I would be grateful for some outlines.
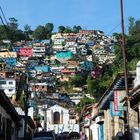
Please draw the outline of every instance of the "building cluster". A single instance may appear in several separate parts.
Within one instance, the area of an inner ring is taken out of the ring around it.
[[[24,41],[16,42],[12,44],[8,41],[4,41],[4,42],[0,47],[0,96],[2,96],[0,103],[0,132],[4,133],[7,139],[15,140],[15,137],[20,137],[18,138],[23,139],[26,130],[27,134],[32,135],[39,127],[39,130],[55,130],[56,133],[60,132],[69,131],[75,131],[79,132],[79,126],[77,122],[77,118],[76,114],[74,110],[74,105],[78,103],[83,96],[82,89],[74,87],[73,93],[66,94],[66,90],[61,93],[56,87],[57,81],[69,81],[71,77],[76,75],[89,74],[94,78],[101,74],[101,69],[104,64],[111,64],[115,58],[114,51],[114,38],[105,36],[102,31],[92,30],[80,30],[79,33],[57,33],[52,35],[51,39],[47,40],[40,40]],[[26,113],[28,114],[27,125],[28,129],[25,129],[24,126],[26,118]],[[97,67],[94,62],[96,61],[100,67]],[[4,111],[7,114],[2,115]],[[28,109],[28,113],[24,110]]]
[[[102,96],[98,102],[98,103],[85,106],[82,111],[81,114],[82,114],[81,118],[80,126],[82,130],[82,132],[86,134],[90,140],[102,140],[123,139],[127,139],[138,140],[140,137],[139,131],[140,129],[140,117],[139,119],[140,113],[140,62],[138,62],[137,65],[136,72],[129,72],[127,77],[128,83],[128,94],[126,94],[125,85],[125,78],[123,73],[118,73],[110,87],[108,89]]]

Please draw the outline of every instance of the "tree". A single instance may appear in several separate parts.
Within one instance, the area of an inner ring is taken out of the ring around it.
[[[17,30],[14,35],[16,35],[14,37],[14,41],[18,41],[25,40],[25,35],[22,30]]]
[[[53,23],[48,23],[45,25],[45,29],[47,33],[52,33],[54,27]]]
[[[8,19],[10,20],[9,21],[8,26],[15,30],[17,30],[18,26],[18,20],[13,17]]]
[[[65,29],[65,27],[63,26],[59,26],[58,28],[58,32],[61,33],[63,33]]]
[[[69,27],[67,26],[64,31],[64,33],[72,33],[72,31],[71,27]]]
[[[78,33],[80,29],[81,30],[82,29],[81,26],[75,26],[77,25],[73,26],[73,31],[74,33]]]
[[[46,37],[49,39],[51,38],[52,33],[54,26],[52,23],[47,23],[45,26]]]
[[[129,29],[129,35],[134,35],[135,29],[135,19],[133,17],[129,17],[128,21],[129,19],[129,26],[128,31]]]
[[[98,85],[97,80],[94,80],[94,79],[93,80],[91,76],[88,76],[88,78],[87,78],[87,85],[88,85],[87,90],[89,94],[90,94],[94,96],[96,93],[97,92],[97,85]],[[94,94],[94,95],[93,94]]]
[[[35,31],[33,33],[33,37],[36,39],[40,40],[45,39],[46,34],[45,29],[45,27],[40,25],[35,29]]]
[[[128,65],[128,69],[131,70],[135,70],[136,68],[136,66],[139,60],[138,58],[135,58],[131,60]]]
[[[86,85],[86,79],[85,78],[78,75],[77,75],[73,77],[71,77],[70,82],[70,84],[76,87],[82,87],[85,83]]]
[[[29,34],[30,35],[34,32],[31,30],[31,26],[30,26],[27,24],[24,25],[24,30],[25,38],[26,40],[30,40]]]
[[[4,26],[2,25],[0,25],[0,41],[5,40],[3,39],[8,39],[8,37]]]
[[[89,104],[92,104],[96,102],[95,99],[92,99],[85,97],[81,99],[79,103],[75,106],[75,109],[78,114],[81,115],[81,112],[84,107]]]

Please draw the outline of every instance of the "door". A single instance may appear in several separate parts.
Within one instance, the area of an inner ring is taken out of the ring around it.
[[[99,126],[99,140],[104,140],[104,126],[105,125],[101,124]]]

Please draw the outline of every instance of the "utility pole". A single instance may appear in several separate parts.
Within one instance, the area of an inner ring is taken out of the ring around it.
[[[24,140],[27,140],[27,129],[28,119],[28,115],[29,101],[29,93],[28,80],[28,71],[26,74],[27,78],[26,76],[26,84],[22,86],[25,86],[23,91],[24,91],[25,96],[24,99],[24,105],[25,115],[24,128]]]
[[[44,104],[43,108],[44,114],[44,131],[47,131],[47,106],[48,108],[47,104]]]
[[[123,7],[123,0],[120,0],[120,6],[121,20],[122,34],[122,50],[123,58],[124,72],[125,84],[125,88],[127,100],[126,103],[127,101],[127,109],[126,114],[127,112],[126,116],[127,114],[127,138],[125,139],[129,140],[130,139],[130,135],[129,120],[129,116],[130,102],[128,96],[129,96],[128,85],[128,73],[127,66],[126,53],[125,44],[124,29],[124,22]]]

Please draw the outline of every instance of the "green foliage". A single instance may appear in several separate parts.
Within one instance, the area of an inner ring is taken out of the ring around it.
[[[8,39],[8,37],[6,33],[5,28],[3,25],[0,25],[0,40]]]
[[[37,26],[37,27],[33,33],[33,37],[36,39],[40,40],[45,39],[50,39],[51,37],[54,26],[52,23],[48,23],[44,26],[41,25]]]
[[[33,37],[36,39],[42,40],[43,38],[44,40],[46,35],[45,28],[46,27],[39,25],[35,30],[33,33]]]
[[[76,87],[81,87],[86,84],[86,79],[85,78],[78,75],[74,75],[76,76],[70,78],[70,84]]]
[[[111,85],[113,81],[113,80],[112,76],[107,73],[109,72],[105,72],[103,76],[101,78],[99,84],[100,89],[103,91],[104,91],[111,86]]]
[[[64,33],[72,33],[72,31],[71,27],[69,27],[67,26],[64,31]]]
[[[65,29],[65,27],[63,26],[59,26],[58,29],[58,33],[63,33]]]
[[[128,66],[128,70],[134,70],[136,66],[134,66],[136,63],[140,58],[140,42],[139,44],[140,40],[140,22],[138,19],[137,21],[132,17],[130,17],[129,20],[129,28],[128,26],[129,34],[127,35],[125,35],[125,40],[126,56]],[[115,55],[116,57],[114,62],[112,66],[112,69],[113,73],[116,73],[120,71],[124,71],[123,60],[122,52],[121,39],[121,34],[116,33],[112,34],[114,35],[118,42],[115,45]]]
[[[84,107],[89,104],[91,104],[95,103],[95,99],[92,99],[85,97],[81,99],[79,103],[75,106],[75,109],[78,114],[81,114],[81,112],[83,108]]]
[[[135,21],[134,17],[129,17],[128,21],[129,19],[129,30],[128,28],[129,32],[129,35],[134,35],[135,29]]]
[[[47,33],[52,33],[54,27],[53,23],[48,23],[45,25],[45,29]]]
[[[137,58],[135,58],[131,60],[128,65],[128,69],[131,70],[135,70],[136,68],[137,62],[140,60]]]
[[[98,80],[93,79],[91,76],[88,76],[87,81],[87,85],[88,85],[87,89],[88,93],[92,95],[92,94],[96,93],[97,86]]]
[[[112,75],[112,70],[110,71],[109,69],[108,71],[101,74],[101,75],[98,79],[94,79],[90,76],[88,76],[87,81],[87,92],[97,100],[101,97],[101,96],[107,89],[108,88],[109,88],[113,80]]]
[[[31,26],[30,26],[27,24],[24,25],[24,30],[25,38],[26,40],[30,40],[29,34],[30,35],[32,35],[33,31],[31,30]]]
[[[77,25],[73,26],[73,33],[78,33],[80,29],[81,30],[82,29],[81,26],[75,26]]]
[[[25,35],[23,31],[19,29],[18,28],[18,20],[14,18],[9,18],[9,22],[8,25],[2,26],[4,25],[0,25],[0,40],[6,40],[4,39],[8,40],[7,39],[11,41],[12,42],[23,40],[25,39]]]
[[[49,39],[51,38],[52,33],[54,26],[52,23],[47,23],[45,26],[46,38]]]
[[[24,109],[24,99],[25,95],[22,93],[24,92],[22,92],[18,101],[17,102],[20,106],[20,107]]]
[[[13,17],[8,19],[10,20],[9,21],[8,26],[12,28],[13,30],[17,30],[18,28],[18,20]]]

